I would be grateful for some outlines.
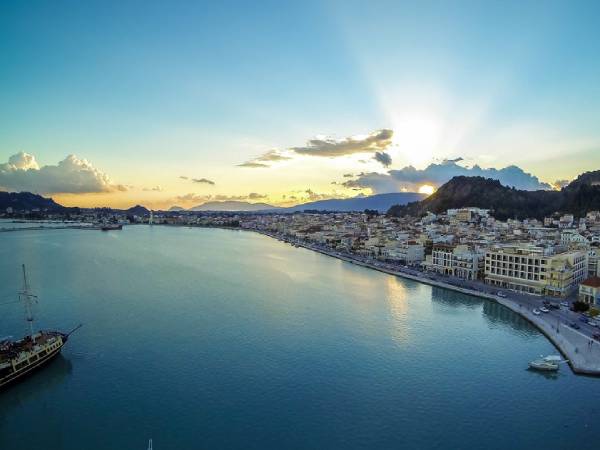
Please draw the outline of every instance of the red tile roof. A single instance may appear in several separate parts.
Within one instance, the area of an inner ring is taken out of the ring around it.
[[[596,288],[600,287],[600,277],[594,276],[587,279],[581,283],[583,285]]]

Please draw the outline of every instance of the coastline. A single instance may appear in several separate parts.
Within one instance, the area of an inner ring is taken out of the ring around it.
[[[559,321],[555,324],[549,322],[546,315],[534,315],[530,309],[509,296],[503,298],[493,294],[455,285],[421,276],[393,270],[347,257],[336,252],[329,251],[300,242],[293,241],[265,232],[257,230],[239,228],[243,231],[250,231],[328,256],[360,266],[421,283],[493,301],[504,306],[524,318],[538,329],[552,343],[568,362],[571,369],[576,374],[600,377],[600,342],[594,341],[592,345],[587,345],[591,338]]]

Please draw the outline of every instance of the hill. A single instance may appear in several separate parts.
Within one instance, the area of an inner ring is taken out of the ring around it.
[[[424,200],[406,205],[395,205],[387,211],[390,216],[422,216],[427,212],[440,213],[450,209],[470,206],[491,209],[495,218],[502,220],[510,218],[536,218],[541,219],[554,213],[570,213],[579,217],[584,216],[588,211],[600,209],[600,171],[584,173],[560,191],[551,191],[547,190],[529,191],[519,190],[503,186],[499,181],[480,177],[467,177],[463,176],[455,177],[441,187],[433,194]]]
[[[303,204],[292,207],[285,208],[285,212],[291,212],[308,210],[349,212],[352,211],[376,210],[381,212],[385,212],[394,205],[403,205],[424,199],[427,195],[416,193],[403,193],[394,193],[378,194],[370,196],[349,198],[345,199],[333,199],[316,201]]]
[[[130,208],[124,211],[123,212],[129,215],[143,216],[147,216],[150,214],[150,210],[149,210],[143,206],[139,205]]]
[[[10,207],[16,212],[29,211],[36,210],[52,212],[64,212],[70,209],[55,202],[52,198],[48,198],[35,194],[27,192],[0,192],[0,210],[3,211]]]
[[[254,211],[273,210],[277,210],[280,208],[264,203],[251,203],[243,201],[211,201],[191,208],[188,210],[193,211]]]

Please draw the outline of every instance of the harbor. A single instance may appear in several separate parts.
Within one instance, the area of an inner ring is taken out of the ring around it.
[[[19,251],[35,293],[44,300],[36,305],[41,327],[68,331],[81,321],[85,325],[43,370],[4,391],[0,397],[0,449],[35,450],[45,448],[68,450],[100,450],[113,447],[145,448],[151,436],[155,448],[197,449],[200,428],[203,448],[260,449],[268,442],[279,449],[299,442],[297,448],[401,448],[505,448],[518,438],[521,448],[529,448],[542,440],[546,449],[583,448],[597,437],[592,414],[597,402],[597,378],[576,376],[565,364],[555,373],[529,371],[528,363],[542,355],[556,354],[554,346],[527,320],[496,302],[395,276],[294,247],[258,233],[193,227],[133,226],[111,234],[81,230],[35,231],[3,234],[0,249],[0,298],[13,299],[20,286],[20,268],[12,255]],[[2,312],[3,335],[24,336],[22,308],[15,305]],[[541,410],[545,411],[543,420],[530,420]],[[35,423],[39,431],[32,434],[30,424]]]
[[[540,306],[542,300],[533,296],[520,294],[505,290],[492,289],[482,283],[474,284],[476,288],[466,286],[466,282],[459,285],[443,280],[443,277],[423,273],[413,269],[400,270],[391,268],[380,262],[369,262],[297,240],[286,239],[285,237],[261,231],[256,232],[299,247],[304,248],[357,265],[407,279],[473,296],[484,298],[498,303],[526,319],[538,328],[555,346],[568,361],[570,367],[575,373],[585,375],[600,376],[600,342],[593,337],[594,328],[588,329],[588,335],[566,324],[577,322],[579,314],[571,314],[567,311],[555,312],[551,311],[545,314],[533,314],[534,309]],[[501,297],[497,292],[502,292]]]

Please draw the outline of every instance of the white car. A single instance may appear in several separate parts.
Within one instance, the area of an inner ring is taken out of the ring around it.
[[[532,310],[532,312],[534,315],[538,315],[542,314],[540,312],[540,310],[539,310],[536,308]]]
[[[550,312],[549,309],[548,309],[545,307],[541,307],[539,310],[544,313],[548,313]]]
[[[598,322],[597,322],[594,320],[588,320],[588,322],[587,322],[590,326],[594,327],[598,327]]]
[[[497,294],[497,296],[502,298],[506,298],[506,294],[502,293],[504,292],[498,291]]]
[[[569,303],[570,302],[562,301],[560,304],[561,306],[569,308],[568,307],[570,306]]]

